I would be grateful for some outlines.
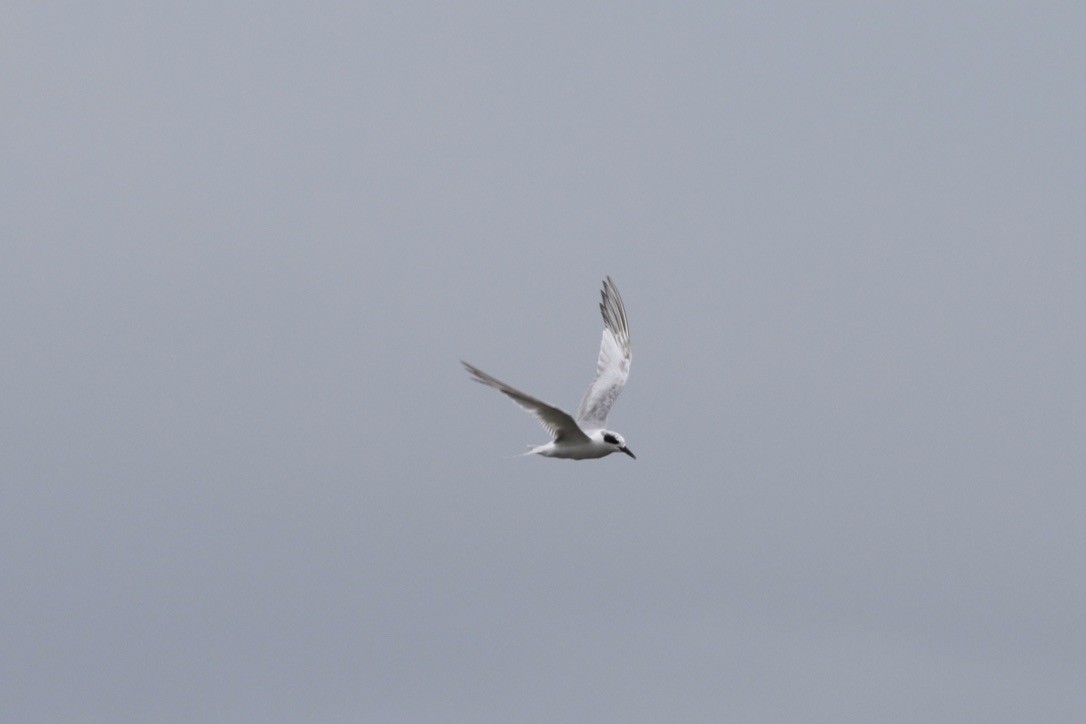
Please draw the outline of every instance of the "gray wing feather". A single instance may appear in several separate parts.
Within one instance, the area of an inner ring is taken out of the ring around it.
[[[600,310],[605,324],[597,364],[597,376],[583,396],[577,415],[577,422],[584,429],[604,428],[609,413],[628,378],[631,360],[631,350],[628,321],[622,297],[612,279],[608,276],[604,281],[601,297]]]
[[[497,389],[535,417],[551,435],[554,441],[588,442],[589,439],[571,416],[563,411],[526,394],[506,384],[468,363],[461,360],[466,369],[472,374],[475,381]]]

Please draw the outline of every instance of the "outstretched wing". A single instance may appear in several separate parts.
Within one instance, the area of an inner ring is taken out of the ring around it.
[[[570,415],[559,409],[549,405],[506,384],[466,362],[461,361],[475,381],[497,389],[515,402],[522,408],[532,414],[548,431],[555,442],[589,442],[589,439]]]
[[[605,325],[597,365],[597,376],[583,396],[577,415],[577,422],[584,430],[604,428],[609,413],[628,378],[631,360],[631,348],[626,311],[619,291],[611,278],[607,277],[604,282],[601,297],[600,309]]]

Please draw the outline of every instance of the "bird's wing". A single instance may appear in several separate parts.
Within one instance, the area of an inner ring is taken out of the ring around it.
[[[620,294],[612,279],[608,277],[604,280],[600,309],[605,325],[597,365],[597,376],[583,396],[577,415],[577,422],[584,430],[604,428],[609,412],[628,378],[631,361],[631,346],[626,311]]]
[[[571,416],[565,412],[528,395],[506,384],[468,363],[462,361],[462,363],[476,381],[496,389],[509,397],[522,408],[532,414],[548,431],[555,442],[589,442],[590,438],[585,434]]]

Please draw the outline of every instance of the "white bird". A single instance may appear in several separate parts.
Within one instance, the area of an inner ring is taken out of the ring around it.
[[[526,453],[558,458],[583,459],[601,458],[615,452],[623,452],[635,459],[621,434],[605,429],[607,416],[628,378],[631,360],[631,350],[627,316],[621,296],[613,281],[608,277],[603,281],[600,309],[605,324],[597,364],[596,377],[583,396],[576,419],[565,412],[526,394],[506,384],[466,362],[461,361],[475,381],[497,389],[534,416],[553,437],[550,443],[534,447]]]

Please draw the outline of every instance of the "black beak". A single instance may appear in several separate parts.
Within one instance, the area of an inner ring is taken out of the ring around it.
[[[636,459],[636,457],[633,452],[628,449],[627,447],[623,446],[618,449],[630,456],[631,458]]]

